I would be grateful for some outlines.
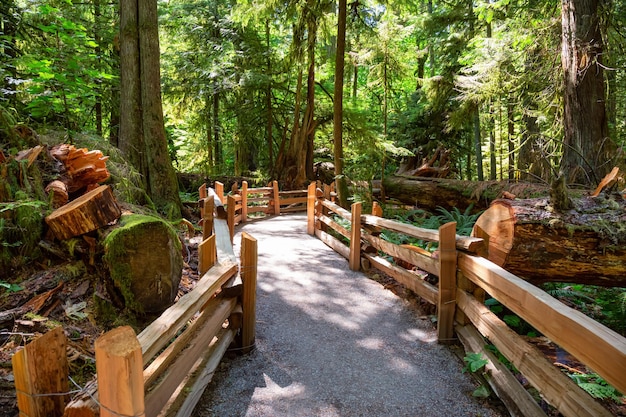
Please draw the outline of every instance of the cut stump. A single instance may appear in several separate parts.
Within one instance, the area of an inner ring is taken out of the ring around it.
[[[124,297],[127,308],[137,312],[160,313],[172,304],[176,298],[181,277],[183,264],[181,243],[174,229],[166,222],[157,217],[137,214],[130,214],[121,216],[118,224],[114,226],[105,238],[103,242],[105,252],[104,260],[110,272],[111,278]]]
[[[496,200],[478,219],[474,227],[473,235],[488,240],[488,259],[509,271],[535,284],[550,282],[565,282],[614,287],[626,287],[626,203],[610,198],[599,198],[583,197],[573,199],[574,209],[561,213],[553,211],[547,198],[516,200]]]
[[[64,240],[87,233],[105,226],[120,217],[121,211],[109,186],[103,185],[85,194],[56,210],[44,219],[59,240]]]

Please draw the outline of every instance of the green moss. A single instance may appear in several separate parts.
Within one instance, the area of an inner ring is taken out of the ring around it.
[[[143,307],[136,301],[132,290],[130,278],[132,274],[130,263],[125,261],[129,255],[126,251],[128,246],[123,242],[143,242],[147,241],[142,234],[149,230],[150,226],[155,223],[160,223],[166,226],[172,242],[176,245],[176,250],[182,250],[182,246],[177,236],[176,231],[172,225],[157,217],[148,215],[138,214],[124,215],[120,219],[118,227],[105,237],[104,242],[105,251],[104,260],[108,266],[111,278],[123,296],[126,308],[134,312],[143,313]]]

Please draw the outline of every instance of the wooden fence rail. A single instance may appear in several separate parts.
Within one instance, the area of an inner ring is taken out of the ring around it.
[[[481,352],[489,361],[486,379],[513,415],[538,416],[547,415],[511,373],[485,346],[490,343],[517,368],[544,399],[565,416],[610,416],[611,414],[571,379],[548,361],[540,351],[517,334],[485,306],[484,299],[486,292],[602,377],[619,391],[626,392],[626,338],[579,312],[566,306],[543,291],[479,256],[484,249],[484,242],[480,239],[455,235],[456,223],[447,223],[437,231],[420,228],[380,217],[380,208],[375,206],[372,215],[361,214],[361,203],[354,203],[350,212],[326,199],[327,194],[313,183],[308,187],[307,232],[316,236],[347,259],[352,269],[357,269],[359,264],[366,268],[372,266],[388,274],[424,299],[437,307],[437,334],[441,344],[460,339],[468,352]],[[382,239],[379,234],[385,231],[400,233],[413,238],[438,243],[438,250],[433,254],[415,247],[394,244]],[[423,276],[403,267],[398,264],[408,264],[439,277],[438,287],[425,281]]]
[[[214,209],[222,205],[215,191],[203,196],[203,222],[212,224],[211,229],[203,227],[203,243],[199,248],[203,273],[193,290],[183,296],[137,335],[127,326],[114,329],[98,338],[95,343],[97,376],[66,406],[68,395],[57,395],[68,391],[68,367],[65,349],[66,341],[62,329],[58,328],[32,342],[14,356],[13,361],[20,415],[49,417],[118,416],[189,416],[226,351],[234,340],[242,351],[250,351],[254,344],[255,324],[257,241],[247,233],[242,236],[242,257],[239,265],[234,253],[226,219],[214,216]]]

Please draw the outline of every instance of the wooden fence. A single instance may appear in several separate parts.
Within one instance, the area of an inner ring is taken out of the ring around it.
[[[243,181],[240,188],[237,183],[233,185],[231,193],[225,196],[223,184],[215,182],[215,193],[217,198],[221,201],[226,202],[225,213],[230,230],[231,240],[234,235],[235,226],[243,222],[259,217],[259,213],[264,216],[301,211],[306,211],[307,207],[307,190],[280,191],[278,181],[274,181],[267,187],[249,188],[247,181]],[[206,190],[206,183],[200,187],[200,197],[202,198],[204,190]]]
[[[138,335],[128,326],[116,328],[98,338],[95,343],[97,379],[90,383],[67,405],[69,383],[65,336],[61,327],[38,338],[13,356],[13,365],[18,405],[21,416],[36,417],[75,416],[189,416],[226,351],[234,340],[242,352],[250,351],[255,341],[255,311],[257,240],[246,234],[242,234],[240,265],[235,256],[227,223],[220,215],[222,205],[212,192],[203,198],[203,241],[199,248],[201,278],[192,291],[184,295]],[[214,218],[214,208],[218,215]]]
[[[489,360],[483,376],[514,416],[546,416],[545,412],[515,377],[486,346],[490,342],[520,372],[545,400],[565,416],[610,416],[611,414],[570,378],[547,360],[541,352],[516,333],[484,305],[484,298],[487,293],[598,374],[619,391],[626,392],[626,339],[615,332],[577,311],[568,307],[545,292],[478,255],[484,248],[483,240],[456,235],[456,223],[449,223],[434,231],[382,218],[380,208],[375,205],[373,210],[377,215],[361,214],[361,203],[355,203],[348,212],[325,197],[313,182],[308,188],[307,233],[316,236],[347,259],[352,270],[373,266],[391,276],[437,308],[437,332],[439,341],[443,343],[460,340],[468,352],[480,353]],[[439,244],[434,255],[419,248],[393,244],[379,237],[384,230]],[[388,260],[388,256],[400,260],[439,277],[438,286],[431,285],[420,276]]]

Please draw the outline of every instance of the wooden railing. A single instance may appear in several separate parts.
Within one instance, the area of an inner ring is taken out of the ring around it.
[[[313,183],[308,187],[307,228],[309,234],[315,235],[348,260],[351,269],[375,267],[391,276],[437,308],[437,332],[439,341],[444,344],[459,339],[468,352],[480,353],[489,360],[485,373],[485,378],[513,415],[542,416],[547,415],[513,375],[486,346],[490,342],[529,382],[545,400],[565,416],[610,416],[611,414],[570,378],[547,360],[539,350],[517,334],[485,306],[484,299],[487,293],[598,374],[619,391],[626,392],[626,338],[579,312],[566,306],[545,292],[478,255],[485,247],[481,239],[457,236],[455,223],[449,223],[434,231],[381,218],[380,209],[375,205],[374,210],[378,215],[361,214],[361,203],[354,203],[349,212],[323,197],[324,193]],[[390,243],[379,236],[382,231],[390,231],[414,238],[437,243],[439,248],[434,254],[412,247]],[[420,276],[386,259],[383,253],[439,277],[438,286],[431,285]],[[361,250],[364,245],[372,250]]]
[[[130,326],[116,328],[99,337],[95,343],[96,370],[97,378],[82,389],[76,398],[66,405],[68,386],[68,365],[65,336],[61,327],[40,337],[14,355],[13,363],[18,405],[21,415],[32,417],[79,416],[157,416],[164,412],[168,415],[189,416],[229,346],[234,340],[240,351],[249,352],[255,341],[255,310],[257,243],[250,235],[242,234],[240,264],[234,253],[226,220],[220,217],[220,203],[212,191],[209,197],[203,197],[203,240],[199,248],[201,278],[192,289],[137,335]],[[214,207],[219,215],[214,218]]]
[[[278,181],[272,181],[268,187],[249,188],[247,181],[243,181],[240,188],[236,182],[233,186],[230,193],[225,197],[223,184],[219,182],[215,182],[215,195],[220,201],[225,202],[225,215],[230,229],[231,239],[233,238],[236,225],[258,217],[258,212],[264,216],[303,211],[307,210],[307,190],[280,191]],[[202,184],[199,190],[201,200],[206,194],[206,184]]]

